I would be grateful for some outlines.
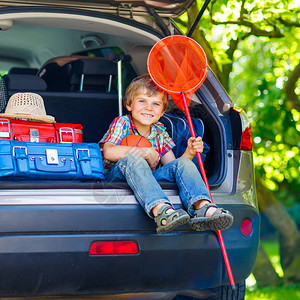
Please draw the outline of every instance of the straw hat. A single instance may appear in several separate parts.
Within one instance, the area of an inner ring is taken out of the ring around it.
[[[43,98],[39,95],[34,93],[14,93],[10,98],[7,104],[6,109],[4,113],[0,114],[0,117],[7,117],[17,119],[27,119],[31,121],[37,121],[39,122],[54,123],[56,119],[52,116],[46,115]]]

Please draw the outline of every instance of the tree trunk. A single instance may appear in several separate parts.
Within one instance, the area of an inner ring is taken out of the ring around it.
[[[253,271],[254,276],[257,282],[258,287],[274,286],[278,284],[280,282],[280,278],[274,269],[266,253],[260,243],[259,247],[257,257]]]
[[[290,74],[288,78],[288,80],[285,85],[285,91],[287,98],[287,102],[290,109],[294,108],[295,109],[299,112],[300,112],[300,104],[299,97],[295,92],[296,84],[300,76],[300,62]]]
[[[294,221],[284,208],[284,207],[274,196],[272,192],[265,188],[257,176],[256,177],[256,183],[258,200],[260,209],[266,216],[279,233],[280,253],[281,264],[287,278],[294,279],[299,283],[300,276],[298,271],[300,268],[300,256],[299,252],[300,238],[300,233]]]
[[[284,283],[288,285],[291,284],[296,283],[300,283],[300,274],[299,270],[300,266],[300,255],[299,250],[298,252],[294,257],[293,261],[291,263],[287,268],[285,271],[284,278]],[[300,241],[298,244],[298,250],[300,246]]]
[[[233,68],[233,59],[234,53],[238,46],[239,40],[237,39],[231,39],[230,42],[228,50],[226,52],[227,55],[229,60],[232,62],[224,64],[223,63],[222,70],[222,82],[223,86],[228,93],[230,91],[229,80],[229,75]]]
[[[200,28],[201,20],[198,25],[195,29],[192,38],[195,40],[199,43],[205,52],[207,57],[209,66],[212,70],[218,79],[222,82],[222,73],[219,67],[217,62],[214,57],[212,48],[206,39],[204,33]],[[197,2],[195,1],[188,11],[188,19],[189,25],[188,24],[189,29],[191,27],[199,12],[199,10],[197,6]]]

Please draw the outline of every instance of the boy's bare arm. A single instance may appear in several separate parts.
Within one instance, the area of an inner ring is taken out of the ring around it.
[[[149,148],[145,147],[137,147],[118,145],[115,144],[110,142],[106,142],[103,146],[103,152],[104,158],[109,160],[112,161],[117,161],[131,154],[135,153],[142,157],[147,161],[150,166],[154,165],[157,160],[159,155],[157,151],[156,151],[154,147]]]
[[[176,159],[176,158],[172,150],[171,150],[165,154],[161,159],[161,161],[162,165],[166,165],[168,163]]]

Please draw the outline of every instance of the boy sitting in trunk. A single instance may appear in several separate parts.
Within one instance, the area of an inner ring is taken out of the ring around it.
[[[176,159],[172,150],[175,145],[162,124],[158,121],[168,107],[168,95],[154,84],[149,75],[145,74],[134,79],[126,90],[124,101],[129,114],[114,119],[106,133],[99,143],[103,151],[105,168],[108,181],[126,181],[133,191],[136,198],[150,218],[154,218],[157,225],[157,233],[161,234],[169,232],[179,226],[188,223],[195,231],[224,230],[230,227],[234,221],[231,213],[221,208],[211,202],[209,193],[197,168],[191,160],[197,152],[203,152],[203,142],[201,137],[189,138],[186,150],[180,158]],[[178,186],[180,198],[186,210],[180,209],[175,209],[157,181],[175,182]],[[151,144],[152,148],[120,145],[122,139],[131,133],[145,137]],[[163,167],[155,169],[160,161]]]

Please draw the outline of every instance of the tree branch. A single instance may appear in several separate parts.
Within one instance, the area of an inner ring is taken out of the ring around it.
[[[293,108],[300,112],[300,103],[298,95],[295,92],[295,88],[297,81],[300,77],[300,61],[293,71],[289,74],[287,82],[286,82],[284,87],[287,98],[287,103],[290,109],[291,108],[292,109]]]
[[[213,7],[215,3],[215,1],[216,0],[212,1],[211,6],[209,10],[209,14],[211,22],[214,25],[235,25],[244,26],[250,28],[250,30],[247,34],[247,36],[252,35],[259,36],[263,36],[271,38],[278,37],[282,37],[284,36],[276,26],[275,24],[272,24],[273,30],[269,31],[261,29],[255,24],[251,22],[246,18],[245,20],[245,15],[249,15],[249,12],[246,10],[245,5],[246,0],[243,0],[242,3],[240,11],[239,19],[234,21],[217,21],[213,19]]]
[[[213,54],[213,51],[209,43],[206,38],[204,33],[200,28],[200,26],[197,26],[192,36],[202,47],[205,52],[207,56],[208,62],[210,67],[213,71],[219,80],[222,82],[222,73],[218,64]],[[197,4],[198,3],[194,2],[191,7],[188,11],[188,14],[189,26],[191,26],[191,22],[196,18],[199,12],[199,9],[197,8]]]
[[[247,34],[252,35],[250,34],[257,36],[263,36],[271,38],[278,37],[282,37],[284,36],[277,27],[273,25],[273,30],[271,31],[261,30],[263,29],[258,28],[255,24],[243,19],[242,20],[234,21],[224,21],[224,22],[213,20],[211,17],[211,23],[215,25],[235,25],[244,26],[250,28],[250,32]]]
[[[229,90],[229,75],[232,70],[233,63],[233,59],[234,53],[238,46],[239,40],[240,39],[231,39],[229,44],[229,48],[227,49],[226,53],[231,62],[227,64],[223,64],[222,69],[222,83],[224,87],[228,92]]]
[[[245,8],[245,4],[246,0],[243,0],[242,3],[240,13],[240,18],[239,18],[241,21],[244,20],[244,16],[246,15],[247,10]]]
[[[287,21],[287,20],[282,19],[282,17],[279,17],[278,19],[280,23],[281,23],[287,27],[300,27],[300,23]]]

